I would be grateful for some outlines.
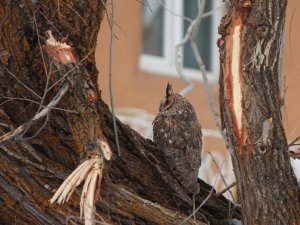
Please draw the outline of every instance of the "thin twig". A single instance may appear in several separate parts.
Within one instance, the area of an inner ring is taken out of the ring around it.
[[[62,81],[72,72],[88,57],[95,49],[95,45],[86,56],[81,60],[70,70],[66,73],[58,80],[46,91],[49,91],[59,83]]]
[[[219,171],[215,178],[215,180],[211,188],[211,190],[208,195],[196,209],[196,210],[192,212],[194,213],[192,213],[186,218],[185,219],[182,223],[179,224],[182,225],[192,218],[201,208],[208,200],[211,196],[213,194],[214,188],[218,179],[219,175],[220,175],[220,171]],[[222,169],[225,162],[225,160],[224,160],[221,166]]]
[[[31,102],[32,103],[40,105],[40,102],[35,101],[31,99],[25,98],[12,97],[2,96],[0,95],[2,99],[8,99],[8,100],[0,104],[0,106],[4,104],[8,101],[18,100]],[[70,113],[78,114],[78,112],[73,110],[71,110],[55,107],[51,107],[43,105],[42,104],[42,108],[48,108],[53,110],[57,110]]]
[[[118,134],[117,130],[115,113],[114,104],[112,85],[112,63],[113,49],[114,31],[114,25],[115,7],[115,0],[112,0],[112,18],[111,16],[112,24],[111,28],[110,45],[109,64],[109,84],[110,98],[112,114],[113,122],[113,127],[114,131],[115,139],[118,155],[120,157],[121,155],[119,143]]]
[[[38,129],[39,130],[35,132],[32,136],[24,138],[23,141],[29,140],[35,138],[45,127],[49,121],[49,116],[50,112],[49,112],[46,117],[46,119],[42,126]]]
[[[111,23],[112,25],[112,23],[109,18],[109,12],[108,14],[107,10],[105,10],[107,21],[107,22],[111,30],[112,28]],[[119,40],[118,36],[115,34],[113,34],[115,38]]]
[[[51,75],[53,60],[51,60],[49,71],[50,72],[46,74],[47,76],[46,84],[44,89],[44,93],[41,100],[40,105],[37,111],[38,112],[40,111],[42,107],[46,96],[48,92],[47,90],[48,88],[49,82]]]
[[[218,165],[216,161],[211,152],[208,152],[208,153],[211,157],[220,174],[222,180],[226,187],[228,187],[227,183]],[[229,191],[230,195],[233,201],[235,202],[234,196],[233,195],[230,189]]]
[[[5,67],[6,71],[12,76],[23,86],[38,98],[41,99],[43,98],[35,92],[20,80],[19,81],[18,77],[13,74],[9,69]]]
[[[288,148],[289,147],[296,145],[295,143],[300,139],[300,136],[298,136],[298,137],[293,140],[293,141],[288,144]]]
[[[53,22],[48,19],[42,12],[40,9],[37,9],[40,14],[48,21],[55,30],[56,32],[60,34],[61,37],[63,37],[62,33],[55,27]]]
[[[146,0],[135,0],[137,1],[144,6],[148,7],[150,10],[151,13],[152,11],[152,10],[148,1]],[[145,2],[145,3],[144,4],[144,2]]]
[[[199,52],[196,42],[196,38],[198,34],[198,29],[193,29],[191,35],[190,39],[191,41],[191,46],[197,63],[200,69],[203,79],[203,81],[206,93],[207,93],[210,106],[211,109],[213,113],[214,119],[216,124],[219,129],[220,133],[224,139],[224,140],[229,151],[232,156],[234,154],[233,149],[230,142],[227,139],[227,137],[224,132],[223,132],[220,118],[216,105],[212,92],[212,91],[209,84],[205,66],[203,62],[202,58]],[[205,4],[205,0],[199,1],[201,0],[198,0],[198,11],[203,10]],[[200,24],[198,22],[197,26],[199,27]],[[200,22],[202,20],[197,17]]]
[[[291,33],[291,31],[294,18],[294,13],[295,15],[296,8],[294,8],[291,16],[291,20],[289,26],[289,49],[292,62],[293,65],[297,72],[300,74],[300,69],[297,65],[294,59],[294,57],[292,49]]]
[[[175,47],[175,66],[178,73],[180,77],[188,86],[181,91],[180,94],[184,96],[192,90],[194,85],[192,81],[187,77],[185,76],[183,68],[183,63],[182,50],[184,45],[188,43],[188,41],[194,41],[196,40],[192,40],[192,38],[191,34],[196,32],[197,34],[200,25],[203,18],[213,15],[217,10],[221,9],[225,6],[223,5],[213,10],[206,13],[204,13],[205,1],[200,3],[199,4],[198,13],[195,19],[193,20],[182,15],[177,14],[171,10],[167,9],[164,7],[167,11],[171,12],[172,14],[190,22],[191,23],[188,28],[182,41],[178,43]],[[163,4],[161,0],[159,0],[160,3],[163,7]]]
[[[232,184],[228,186],[226,184],[226,188],[225,188],[221,191],[217,193],[217,196],[219,196],[223,195],[226,191],[231,191],[229,190],[237,184],[237,182],[233,182]]]
[[[12,131],[7,133],[4,135],[0,137],[0,144],[9,140],[19,135],[22,135],[24,131],[28,129],[33,123],[47,115],[51,109],[49,108],[55,106],[59,103],[61,99],[66,93],[69,89],[70,87],[70,83],[68,82],[64,84],[64,85],[59,91],[52,101],[46,106],[49,106],[45,108],[38,113],[28,121],[18,127]]]
[[[203,11],[204,11],[205,1],[202,1],[200,5],[198,11],[198,13],[195,19],[192,21],[187,30],[184,37],[181,42],[178,43],[175,47],[175,66],[178,73],[180,77],[188,86],[181,91],[180,94],[184,96],[185,95],[190,92],[193,88],[193,83],[190,79],[186,77],[183,71],[183,63],[182,50],[184,45],[190,40],[192,31],[195,29],[197,29],[197,26],[199,26],[201,22]]]
[[[208,12],[204,13],[203,12],[202,19],[210,16],[217,12],[217,11],[222,9],[225,8],[226,5],[224,4]]]
[[[79,13],[66,3],[62,0],[61,0],[63,4],[64,4],[70,9],[83,21],[86,26],[88,26],[87,22],[85,21]]]
[[[45,75],[47,75],[47,72],[45,60],[41,44],[40,39],[40,37],[38,27],[37,25],[35,13],[34,13],[33,17],[36,30],[38,40],[38,44],[40,49],[40,51],[42,58],[44,69]]]
[[[183,20],[187,21],[191,23],[194,21],[188,17],[185,16],[174,12],[174,11],[164,6],[164,4],[162,0],[158,0],[159,4],[164,8],[164,10],[170,13],[174,16],[176,16],[183,19]],[[208,12],[202,14],[202,19],[208,17],[212,15],[217,11],[223,9],[226,5],[224,4]]]
[[[165,6],[163,1],[162,0],[158,0],[158,3],[162,6],[164,10],[170,13],[174,16],[176,16],[191,23],[192,23],[193,20],[183,15],[175,13],[174,11],[166,7]],[[151,10],[151,9],[149,6],[150,10]]]

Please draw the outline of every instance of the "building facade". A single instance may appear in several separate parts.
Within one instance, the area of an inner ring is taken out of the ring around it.
[[[140,132],[144,137],[151,137],[152,121],[158,112],[159,104],[165,93],[165,89],[168,82],[172,83],[174,91],[179,92],[188,86],[180,79],[175,64],[175,60],[182,59],[184,75],[194,83],[193,89],[185,96],[195,108],[198,119],[202,126],[204,135],[203,158],[199,176],[210,184],[214,183],[218,173],[217,164],[228,185],[234,181],[230,157],[213,119],[213,115],[208,102],[208,98],[203,85],[202,76],[195,60],[189,42],[179,53],[179,57],[176,53],[176,45],[181,42],[190,23],[190,19],[194,19],[198,13],[197,1],[193,0],[186,1],[180,0],[149,0],[145,2],[133,0],[116,1],[116,17],[115,22],[116,36],[113,53],[113,89],[116,109],[118,118]],[[285,32],[285,43],[282,72],[285,78],[283,79],[286,87],[285,102],[282,113],[287,135],[289,142],[300,135],[300,104],[298,99],[300,95],[300,45],[297,41],[300,36],[300,31],[296,28],[300,21],[300,4],[295,0],[290,0],[288,3]],[[222,0],[212,0],[207,2],[204,12],[206,13],[200,26],[197,40],[198,48],[205,64],[211,88],[218,108],[218,75],[219,71],[218,52],[216,42],[218,38],[217,27],[222,16],[227,10]],[[99,84],[104,101],[109,103],[109,81],[108,77],[110,26],[111,21],[107,20],[111,11],[111,5],[107,5],[108,11],[108,17],[103,22],[98,38],[98,45],[96,51],[96,58],[99,71]],[[221,189],[226,185],[219,175],[217,183],[217,189]]]

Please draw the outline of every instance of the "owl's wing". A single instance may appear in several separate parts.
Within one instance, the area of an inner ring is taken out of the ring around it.
[[[201,160],[202,138],[201,128],[196,118],[196,117],[183,118],[176,116],[170,116],[158,115],[154,121],[153,132],[154,142],[156,142],[160,148],[164,151],[165,156],[171,170],[182,184],[184,186],[191,192],[196,193],[197,185],[197,180],[199,168],[201,164]]]

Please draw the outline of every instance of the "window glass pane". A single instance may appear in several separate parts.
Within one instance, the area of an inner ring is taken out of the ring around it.
[[[143,20],[143,41],[144,45],[143,49],[143,53],[152,55],[157,56],[163,56],[163,31],[164,27],[163,26],[164,22],[163,9],[162,7],[157,0],[147,0],[149,7],[145,6],[144,5]]]
[[[197,45],[207,70],[210,71],[212,70],[212,61],[211,63],[212,57],[211,58],[212,50],[212,28],[213,30],[212,16],[210,16],[202,19],[198,33],[197,41]],[[184,67],[195,69],[199,69],[196,61],[190,44],[188,43],[184,48],[184,61],[183,63]],[[184,16],[192,19],[196,18],[198,10],[198,0],[190,0],[188,1],[184,1]],[[205,10],[203,11],[207,12],[212,10],[212,6],[213,0],[208,0],[210,1],[206,1]],[[187,20],[184,23],[184,33],[190,24]]]

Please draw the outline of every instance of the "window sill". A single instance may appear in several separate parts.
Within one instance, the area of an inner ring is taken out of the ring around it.
[[[162,57],[157,57],[144,54],[140,56],[139,66],[141,70],[150,73],[157,75],[164,76],[175,77],[179,78],[179,76],[175,66]],[[199,70],[184,68],[184,70],[183,71],[187,78],[194,81],[203,81],[203,79],[200,70]],[[207,71],[207,75],[209,83],[213,83],[218,81],[218,73],[215,73]]]

